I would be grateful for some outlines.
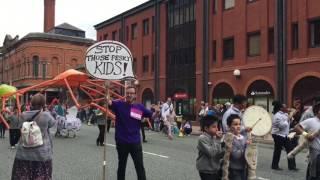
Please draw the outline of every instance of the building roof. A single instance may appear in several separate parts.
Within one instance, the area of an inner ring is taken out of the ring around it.
[[[85,31],[74,26],[67,23],[63,23],[59,25],[54,27],[54,28],[65,29],[69,30],[80,31],[85,32]]]
[[[126,17],[131,16],[142,11],[146,9],[154,6],[156,2],[161,2],[165,0],[150,0],[146,2],[133,8],[126,11],[122,13],[107,20],[95,25],[94,26],[95,29],[98,30],[106,26],[114,23],[119,21],[123,18]]]
[[[37,40],[53,42],[68,42],[72,43],[81,44],[91,45],[95,43],[95,41],[91,39],[79,37],[62,35],[61,34],[47,33],[29,33],[21,39],[12,44],[8,47],[6,48],[9,50],[24,42],[31,40]]]

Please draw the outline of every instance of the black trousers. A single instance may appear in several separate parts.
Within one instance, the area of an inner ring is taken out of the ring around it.
[[[199,173],[201,180],[220,180],[221,177],[217,174],[211,174],[203,173],[199,172]]]
[[[5,125],[2,123],[0,123],[0,137],[4,137],[5,135]]]
[[[145,131],[144,126],[145,128],[145,123],[141,123],[141,129],[143,140],[144,142],[146,140]]]
[[[10,141],[10,145],[13,146],[18,143],[20,136],[20,129],[9,129]]]
[[[97,144],[103,145],[104,141],[105,127],[105,125],[98,125],[99,130],[99,134],[97,140]]]
[[[110,130],[111,124],[111,119],[107,119],[107,132],[111,131]]]
[[[145,170],[144,167],[143,162],[142,145],[140,144],[122,144],[118,143],[117,142],[116,147],[118,154],[118,165],[117,176],[117,180],[125,180],[126,167],[127,163],[129,152],[133,160],[135,167],[137,175],[138,180],[146,180]]]
[[[279,163],[281,155],[281,152],[283,148],[284,147],[287,153],[288,154],[292,149],[293,151],[293,146],[288,138],[276,135],[273,134],[272,136],[274,140],[274,148],[272,164],[272,168],[279,168]],[[288,169],[295,169],[296,167],[296,165],[295,158],[291,159],[288,159]]]

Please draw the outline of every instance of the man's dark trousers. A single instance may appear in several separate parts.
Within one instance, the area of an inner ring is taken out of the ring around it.
[[[135,167],[138,179],[139,180],[146,180],[145,169],[144,170],[143,159],[143,155],[141,143],[135,144],[127,144],[117,143],[116,147],[118,154],[118,163],[117,180],[125,180],[125,176],[127,161],[128,156],[130,152],[130,154],[133,160]]]

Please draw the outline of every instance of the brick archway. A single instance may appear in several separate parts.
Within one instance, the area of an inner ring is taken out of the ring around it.
[[[292,99],[294,98],[293,95],[293,91],[295,86],[299,81],[304,79],[305,78],[311,77],[318,78],[320,79],[320,73],[318,72],[306,72],[301,74],[300,74],[293,78],[291,82],[289,84],[288,92],[289,90],[288,97],[288,104],[291,105],[292,103]]]
[[[267,77],[263,76],[255,76],[255,77],[246,82],[246,83],[243,89],[242,94],[245,95],[246,95],[247,92],[249,87],[250,87],[251,84],[258,80],[262,80],[267,82],[272,87],[274,94],[278,94],[275,92],[277,92],[275,86],[275,82]]]
[[[230,82],[221,80],[222,81],[217,81],[210,91],[210,103],[214,103],[212,102],[214,98],[217,99],[218,102],[219,103],[221,103],[219,99],[221,98],[224,99],[229,99],[228,101],[230,102],[233,97],[236,93],[235,89]],[[220,89],[218,88],[223,88],[224,90],[224,92],[220,92]],[[214,95],[214,94],[218,94],[215,96]],[[217,98],[215,97],[217,96]]]
[[[141,98],[141,103],[145,105],[146,105],[147,101],[149,101],[147,102],[151,101],[150,104],[151,102],[150,106],[153,102],[154,104],[154,93],[151,88],[146,88],[142,91]]]

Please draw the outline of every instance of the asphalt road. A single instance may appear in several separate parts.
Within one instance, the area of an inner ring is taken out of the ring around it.
[[[144,154],[144,162],[148,180],[196,180],[200,179],[197,171],[195,167],[195,162],[197,154],[196,144],[197,142],[197,137],[193,136],[181,138],[176,138],[171,142],[162,134],[147,131],[147,138],[148,142],[143,144]],[[54,138],[53,179],[58,180],[102,180],[103,147],[96,147],[95,142],[99,129],[95,126],[88,126],[84,125],[76,138]],[[297,166],[300,170],[297,172],[287,171],[287,162],[283,151],[280,166],[285,170],[281,171],[272,171],[270,168],[272,157],[272,146],[269,145],[259,144],[258,150],[259,154],[257,175],[259,180],[304,180],[307,163],[306,162],[306,153],[299,154],[297,158]],[[15,150],[9,149],[8,132],[6,132],[6,139],[0,139],[0,180],[9,180],[11,175],[11,170],[15,154]],[[113,129],[107,138],[107,180],[116,180],[117,160],[117,156],[115,148]],[[127,180],[136,180],[136,176],[134,167],[131,158],[129,158],[126,174]]]

